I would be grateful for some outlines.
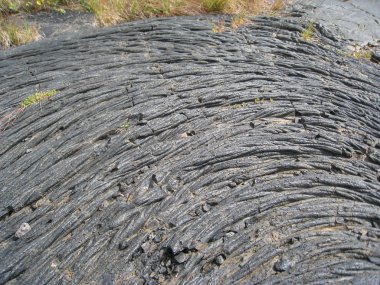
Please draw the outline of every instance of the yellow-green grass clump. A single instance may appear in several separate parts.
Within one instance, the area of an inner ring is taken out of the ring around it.
[[[222,12],[225,10],[228,0],[203,0],[201,4],[203,8],[206,12]]]
[[[307,26],[306,29],[304,29],[301,35],[304,40],[309,41],[314,37],[314,22],[312,21],[310,21]]]
[[[28,43],[36,40],[41,37],[36,26],[28,24],[21,20],[7,19],[0,20],[0,46],[4,48],[8,48],[12,46],[16,46]]]
[[[360,51],[355,51],[350,55],[353,57],[357,59],[364,59],[371,60],[372,54],[373,53],[369,50],[358,50]]]
[[[66,8],[73,8],[77,7],[78,8],[82,6],[87,0],[26,0],[0,0],[0,14],[10,14],[22,12],[31,12],[44,11],[51,10],[64,13]]]
[[[52,96],[56,94],[57,94],[57,90],[54,89],[52,90],[40,92],[37,92],[32,95],[31,95],[26,98],[20,103],[20,107],[22,108],[26,108],[30,106],[40,102],[47,99]]]
[[[129,121],[127,120],[125,121],[121,124],[120,128],[125,129],[125,130],[129,128]]]
[[[235,104],[230,107],[233,109],[238,109],[247,108],[248,106],[249,105],[245,102],[239,104]]]

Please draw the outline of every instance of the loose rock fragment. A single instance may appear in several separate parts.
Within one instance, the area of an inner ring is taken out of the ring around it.
[[[119,244],[119,248],[120,250],[124,250],[124,249],[128,248],[128,242],[126,241],[121,241]]]
[[[189,259],[190,256],[189,255],[182,252],[180,253],[175,256],[175,260],[180,264],[184,263],[185,262]]]
[[[284,258],[282,258],[274,264],[274,269],[279,272],[283,272],[289,270],[293,265],[292,261],[288,259]]]
[[[151,246],[150,246],[149,242],[146,242],[141,245],[141,250],[142,248],[143,252],[147,253],[150,249]]]
[[[210,210],[210,206],[206,203],[202,206],[202,210],[205,212],[211,211]]]
[[[16,232],[15,235],[17,238],[21,238],[23,236],[31,230],[31,226],[27,223],[22,223],[21,225]]]
[[[224,256],[222,255],[218,255],[215,260],[216,264],[220,265],[223,264],[223,263],[225,260]]]

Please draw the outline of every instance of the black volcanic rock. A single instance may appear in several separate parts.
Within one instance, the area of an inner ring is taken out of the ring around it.
[[[0,59],[0,284],[164,284],[290,284],[357,281],[374,282],[379,279],[380,196],[379,170],[380,166],[380,65],[347,57],[340,50],[344,44],[327,37],[323,29],[315,31],[316,41],[308,42],[299,37],[306,24],[296,20],[259,17],[246,27],[221,33],[212,33],[212,22],[218,19],[204,16],[146,20],[77,35],[47,39],[3,52]],[[56,89],[59,93],[25,110],[18,107],[22,100],[35,92]],[[22,223],[28,223],[32,229],[17,240],[13,236]],[[276,264],[285,255],[292,264]]]

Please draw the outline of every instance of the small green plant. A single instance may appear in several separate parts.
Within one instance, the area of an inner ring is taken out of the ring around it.
[[[267,102],[265,98],[259,99],[261,98],[255,98],[254,102],[255,104],[259,104],[260,102],[264,104],[265,103]],[[275,102],[274,101],[270,96],[269,101],[271,103]]]
[[[301,34],[302,38],[307,41],[310,41],[314,36],[314,21],[309,21],[308,26],[307,24],[306,30],[305,28]]]
[[[372,52],[369,50],[358,50],[360,51],[356,51],[351,54],[352,57],[358,59],[365,59],[370,60],[372,56]]]
[[[21,45],[26,43],[31,42],[41,37],[36,26],[27,23],[20,20],[16,21],[16,20],[0,20],[0,47],[7,48],[13,46]]]
[[[0,12],[3,13],[9,13],[16,12],[18,11],[18,7],[17,3],[12,2],[14,1],[8,0],[0,0]]]
[[[247,108],[248,106],[249,105],[245,102],[239,104],[235,104],[230,107],[233,109],[238,109]]]
[[[129,128],[129,122],[127,119],[125,122],[121,124],[120,128],[126,130]]]
[[[20,107],[22,108],[26,108],[37,103],[47,99],[52,96],[56,94],[57,94],[57,90],[54,89],[52,90],[40,92],[37,92],[32,95],[31,95],[26,98],[20,103]]]

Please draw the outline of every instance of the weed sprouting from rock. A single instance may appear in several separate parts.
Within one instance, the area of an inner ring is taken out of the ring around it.
[[[52,96],[56,94],[57,94],[57,90],[54,89],[52,90],[40,92],[37,92],[32,95],[31,95],[26,98],[20,103],[20,107],[22,108],[26,108],[37,103],[47,99]]]
[[[308,25],[307,25],[306,29],[304,29],[301,35],[304,40],[309,41],[314,37],[314,21],[309,21]]]

